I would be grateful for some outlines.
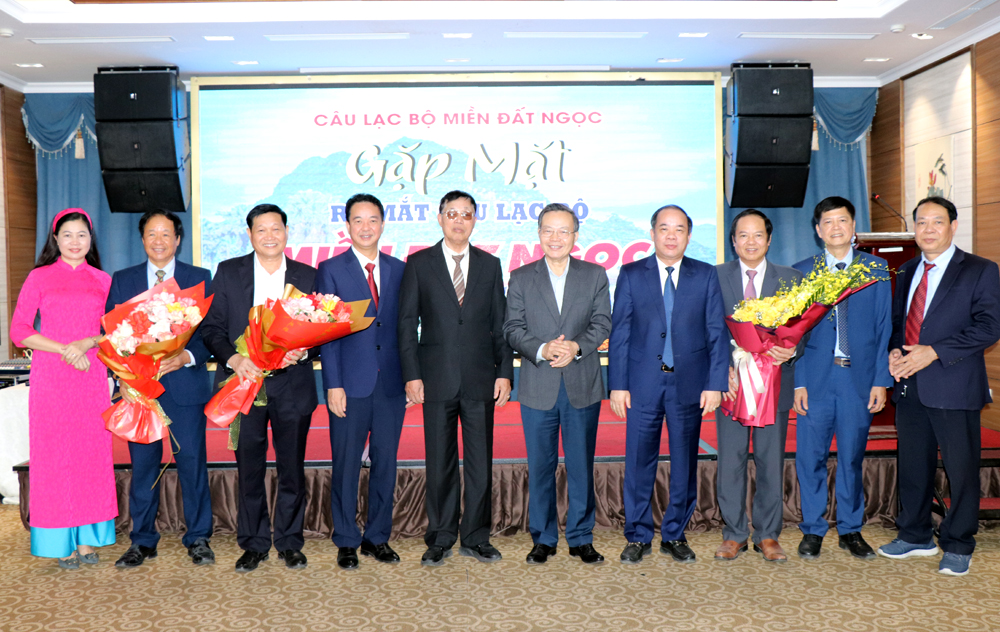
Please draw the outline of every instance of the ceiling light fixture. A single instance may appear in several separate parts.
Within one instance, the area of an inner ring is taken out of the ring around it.
[[[27,38],[33,43],[42,45],[57,44],[108,44],[131,43],[167,43],[175,41],[173,37],[165,36],[126,36],[124,37],[76,37],[54,38]]]
[[[929,40],[933,39],[934,36],[926,33],[916,33],[911,36],[915,38],[915,39],[922,40]]]
[[[461,58],[457,59],[446,59],[445,62],[450,63],[458,63],[469,62],[469,59],[465,58]]]
[[[473,34],[471,33],[442,33],[442,37],[448,39],[468,39],[472,38]]]
[[[234,41],[235,38],[232,36],[204,36],[205,41]]]
[[[810,40],[870,40],[878,36],[878,33],[803,33],[781,32],[743,32],[738,35],[739,38],[750,39],[787,39]]]
[[[241,66],[258,65],[258,61],[232,61],[233,64]]]
[[[684,58],[659,58],[658,60],[657,58],[657,63],[675,63],[682,62]]]
[[[958,22],[974,15],[981,10],[995,3],[998,0],[980,0],[980,1],[968,6],[961,10],[945,18],[929,27],[930,30],[943,30]]]
[[[15,66],[22,68],[40,68],[44,67],[43,64],[37,63],[16,63]]]
[[[677,36],[684,38],[702,38],[707,37],[708,33],[706,32],[682,32]]]
[[[863,62],[872,62],[879,63],[886,62],[890,61],[891,58],[887,58],[871,57],[872,58],[867,58],[863,59]]]
[[[410,33],[333,33],[331,34],[296,34],[274,35],[265,35],[264,37],[269,40],[275,42],[308,41],[348,41],[371,40],[396,40],[409,39]]]
[[[504,32],[504,38],[527,39],[638,39],[645,36],[648,32]]]

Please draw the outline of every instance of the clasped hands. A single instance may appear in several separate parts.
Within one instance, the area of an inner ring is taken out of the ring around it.
[[[910,377],[940,358],[932,347],[927,345],[903,345],[902,350],[898,348],[891,350],[889,354],[889,365],[890,373],[896,382]],[[903,356],[903,351],[907,351],[907,355]]]
[[[541,354],[544,359],[549,361],[551,367],[556,368],[561,368],[570,364],[575,357],[577,352],[580,348],[579,344],[572,340],[566,340],[564,335],[560,335],[559,337],[545,344],[541,348]]]
[[[228,359],[227,363],[233,370],[235,374],[239,376],[241,380],[255,380],[261,378],[263,374],[262,370],[254,364],[252,360],[237,353],[232,356]],[[307,349],[294,349],[287,352],[284,357],[280,368],[284,368],[297,363],[303,359],[307,353]]]
[[[772,365],[778,365],[785,363],[796,355],[796,348],[787,348],[775,345],[764,353],[772,358]],[[729,391],[722,394],[723,398],[728,401],[734,401],[736,397],[738,389],[738,378],[735,369],[731,366],[729,369]]]
[[[76,369],[84,372],[88,371],[90,367],[90,363],[87,357],[87,351],[97,346],[93,337],[90,337],[69,343],[60,349],[61,355],[61,359],[66,363]]]

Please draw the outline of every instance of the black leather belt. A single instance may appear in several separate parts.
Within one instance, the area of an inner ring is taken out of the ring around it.
[[[850,358],[834,357],[834,365],[849,368],[851,364]]]
[[[283,374],[288,371],[289,366],[284,368],[277,369],[268,372],[268,377],[271,377]],[[233,374],[234,370],[227,364],[220,364],[225,375],[229,375]]]
[[[674,367],[669,367],[666,365],[661,363],[661,371],[665,373],[673,373],[674,371]]]

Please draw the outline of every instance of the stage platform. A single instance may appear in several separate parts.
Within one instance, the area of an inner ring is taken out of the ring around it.
[[[518,404],[512,403],[496,412],[493,476],[493,533],[509,535],[527,529],[528,475]],[[408,409],[399,455],[392,539],[423,536],[427,523],[424,507],[425,479],[421,407]],[[601,411],[595,469],[596,527],[621,530],[624,526],[622,494],[624,471],[625,422],[612,414],[606,400]],[[307,448],[305,529],[310,537],[329,537],[333,529],[330,516],[329,421],[324,409],[318,408],[313,418]],[[897,510],[895,438],[882,427],[876,427],[868,443],[863,475],[866,491],[866,523],[892,527]],[[236,529],[237,484],[234,455],[226,448],[228,430],[211,427],[208,431],[209,476],[216,533],[234,533]],[[715,489],[717,446],[714,418],[703,421],[697,474],[698,502],[688,529],[700,531],[722,528]],[[161,508],[156,522],[161,532],[181,532],[184,528],[181,492],[173,465],[168,467],[161,481]],[[795,464],[795,419],[790,422],[784,469],[784,520],[786,527],[794,527],[801,519]],[[983,428],[983,460],[987,465],[981,472],[981,495],[1000,497],[1000,432]],[[126,443],[115,439],[115,455],[119,510],[116,528],[126,534],[132,525],[128,510],[128,492],[131,474]],[[668,500],[670,461],[665,430],[652,506],[655,520],[658,524]],[[19,476],[22,520],[27,527],[30,488],[28,466],[19,466]],[[366,516],[368,469],[361,469],[358,523],[362,525]],[[561,464],[556,472],[560,515],[565,516],[566,502],[565,471]],[[273,467],[268,469],[267,488],[272,508],[277,474]],[[946,490],[944,470],[938,470],[938,489]],[[751,460],[748,499],[752,498],[754,465]],[[835,456],[830,461],[831,482],[836,469]],[[827,516],[835,520],[835,505]]]

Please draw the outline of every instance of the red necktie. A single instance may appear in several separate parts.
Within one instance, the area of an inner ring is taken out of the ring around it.
[[[377,286],[373,274],[375,263],[368,263],[365,267],[368,273],[367,280],[372,295],[373,301],[376,310],[377,312],[379,299]]]
[[[929,271],[936,265],[932,263],[924,262],[924,273],[913,296],[907,315],[905,331],[905,345],[914,345],[918,344],[924,316],[926,298],[927,294],[928,278]]]

